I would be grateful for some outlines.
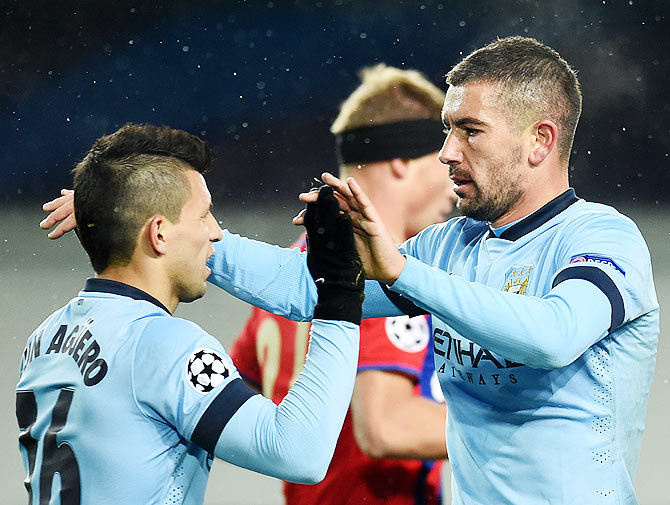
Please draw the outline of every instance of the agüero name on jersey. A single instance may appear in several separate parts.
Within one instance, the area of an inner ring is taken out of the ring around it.
[[[94,321],[90,320],[86,324],[76,325],[68,331],[68,325],[61,325],[53,336],[45,355],[57,353],[70,355],[76,364],[86,386],[93,386],[99,383],[107,374],[108,366],[105,360],[99,356],[102,349],[89,330],[89,326]],[[24,369],[35,358],[39,356],[42,334],[39,334],[32,343],[29,343],[24,352]]]

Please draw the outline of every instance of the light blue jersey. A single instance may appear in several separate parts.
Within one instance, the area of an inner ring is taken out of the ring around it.
[[[633,487],[659,332],[658,309],[647,246],[634,223],[608,206],[580,201],[571,189],[536,212],[503,231],[499,237],[485,223],[462,217],[428,228],[400,247],[407,257],[405,269],[390,289],[373,282],[367,282],[364,316],[378,316],[420,310],[432,313],[436,370],[448,405],[447,441],[453,473],[453,503],[458,505],[523,504],[637,504]],[[239,249],[239,257],[214,256],[212,282],[267,309],[297,318],[308,318],[314,302],[314,291],[305,280],[304,258],[230,236],[223,238]],[[275,297],[275,286],[288,286],[289,299]],[[260,272],[257,258],[264,257]],[[249,263],[256,259],[254,271]]]
[[[312,334],[309,359],[287,403],[278,406],[247,388],[219,341],[193,323],[172,316],[156,299],[133,287],[108,280],[90,279],[80,295],[49,317],[29,338],[21,363],[16,408],[20,431],[19,442],[27,474],[26,482],[31,504],[175,504],[193,505],[202,503],[213,455],[244,467],[287,479],[311,482],[321,479],[326,470],[349,403],[355,377],[358,346],[357,325],[321,321]]]

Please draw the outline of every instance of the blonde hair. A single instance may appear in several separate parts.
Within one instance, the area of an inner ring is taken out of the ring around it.
[[[358,87],[342,104],[338,115],[331,127],[331,133],[336,134],[360,127],[378,125],[414,119],[423,119],[432,118],[440,120],[442,107],[445,93],[432,83],[421,73],[415,70],[403,70],[380,63],[374,66],[362,69],[360,73],[361,83]]]

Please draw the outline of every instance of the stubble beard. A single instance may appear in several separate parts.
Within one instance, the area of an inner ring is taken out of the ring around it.
[[[473,180],[474,195],[470,198],[458,197],[456,207],[462,215],[478,221],[494,222],[512,209],[523,195],[520,175],[515,173],[515,168],[521,160],[520,152],[514,151],[510,160],[499,165],[505,168],[490,168],[489,172],[492,183],[485,191]]]

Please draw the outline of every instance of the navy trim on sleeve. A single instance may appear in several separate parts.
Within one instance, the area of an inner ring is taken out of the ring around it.
[[[610,332],[614,331],[623,323],[625,315],[625,311],[623,298],[616,285],[606,273],[597,267],[577,266],[564,269],[558,273],[552,284],[552,288],[564,281],[571,279],[581,279],[592,283],[602,291],[609,300],[612,308]]]
[[[428,312],[415,305],[414,303],[400,294],[392,292],[384,283],[379,282],[380,287],[389,300],[401,311],[405,314],[411,317],[428,314]]]
[[[240,379],[236,378],[221,391],[202,415],[190,439],[209,453],[213,453],[214,449],[223,430],[231,418],[248,399],[258,394],[251,389]]]
[[[253,390],[257,392],[261,392],[262,390],[262,384],[256,381],[251,379],[250,377],[245,374],[238,368],[238,371],[244,383],[248,386]]]

